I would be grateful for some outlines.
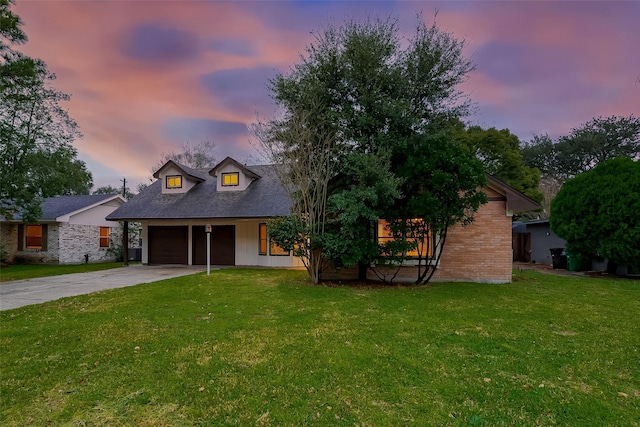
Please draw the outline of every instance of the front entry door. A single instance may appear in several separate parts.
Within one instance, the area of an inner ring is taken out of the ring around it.
[[[213,226],[211,236],[211,250],[210,265],[235,265],[235,225],[225,225],[223,226]],[[193,260],[193,265],[206,265],[206,235],[204,226],[192,226]]]

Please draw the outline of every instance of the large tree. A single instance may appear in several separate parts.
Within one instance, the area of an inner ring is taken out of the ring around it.
[[[628,117],[613,116],[604,118],[600,117],[595,118],[577,128],[572,129],[569,135],[559,138],[555,147],[556,153],[557,171],[566,178],[588,171],[598,164],[607,160],[622,156],[637,159],[640,154],[640,120],[632,115]]]
[[[626,157],[619,157],[599,164],[594,168],[567,181],[551,204],[550,224],[553,230],[561,237],[567,240],[567,247],[570,252],[588,259],[597,256],[605,257],[618,264],[632,266],[637,270],[640,266],[640,187],[640,161],[634,161]]]
[[[299,62],[287,73],[278,74],[271,82],[273,97],[284,113],[282,118],[263,123],[262,135],[277,135],[276,130],[300,127],[310,130],[306,141],[293,138],[278,141],[282,148],[272,159],[287,171],[300,167],[308,167],[307,177],[326,183],[327,193],[315,202],[327,207],[317,235],[307,236],[307,240],[316,243],[306,255],[309,259],[318,251],[335,266],[367,265],[379,261],[385,247],[373,239],[376,221],[383,219],[394,220],[425,219],[434,234],[446,231],[447,227],[462,219],[468,220],[483,200],[483,194],[476,191],[484,178],[480,163],[470,155],[449,156],[460,151],[452,148],[455,144],[450,123],[468,112],[469,102],[457,88],[474,66],[462,56],[463,43],[434,25],[426,26],[420,17],[415,34],[410,40],[401,40],[396,20],[350,21],[341,26],[330,24],[307,49]],[[317,165],[310,164],[298,145],[316,144],[317,135],[330,135],[334,141],[323,159],[331,164],[324,176],[312,177]],[[448,195],[445,209],[422,201],[444,193]],[[299,184],[290,173],[283,184],[294,189]],[[303,192],[292,192],[294,206],[300,205]],[[300,211],[299,224],[309,213]],[[260,141],[273,148],[274,140]],[[428,276],[420,275],[416,280],[422,283]],[[398,240],[407,241],[406,231]]]
[[[540,173],[538,169],[523,165],[523,158],[518,137],[506,129],[499,130],[495,128],[483,129],[478,126],[471,126],[459,131],[457,135],[461,142],[473,152],[482,162],[485,167],[486,172],[505,182],[517,190],[537,201],[541,201],[543,196],[539,189]]]
[[[554,141],[547,135],[538,135],[531,141],[522,145],[523,164],[538,168],[544,176],[552,175],[563,181],[591,169],[601,162],[621,156],[637,159],[640,155],[640,120],[631,114],[628,118],[623,116],[597,117],[572,130],[569,135],[563,136]]]
[[[544,194],[543,207],[543,215],[548,215],[551,201],[556,195],[566,180],[591,169],[601,162],[621,156],[638,159],[640,155],[640,119],[631,115],[627,117],[621,116],[613,116],[605,118],[597,117],[571,130],[569,135],[559,137],[556,141],[547,135],[537,135],[532,140],[523,144],[521,148],[524,165],[540,170],[541,176],[539,189]]]
[[[13,49],[12,45],[26,42],[26,36],[20,28],[22,24],[20,18],[9,10],[10,1],[0,0],[0,174],[3,178],[0,182],[0,215],[10,217],[19,211],[27,222],[36,220],[41,215],[40,204],[43,198],[64,194],[88,194],[92,184],[92,178],[84,163],[77,159],[77,152],[73,145],[74,140],[80,136],[77,125],[59,103],[68,100],[69,96],[52,88],[51,83],[56,77],[50,73],[42,60],[30,58]]]

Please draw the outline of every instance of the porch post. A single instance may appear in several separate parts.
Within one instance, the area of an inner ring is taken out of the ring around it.
[[[129,223],[128,221],[124,221],[123,224],[123,234],[122,238],[123,256],[124,266],[128,266],[129,264],[128,235],[128,231],[129,231],[128,227]]]
[[[212,227],[209,223],[205,225],[206,238],[207,252],[206,250],[207,264],[207,275],[210,275],[210,256],[211,248],[210,243]]]

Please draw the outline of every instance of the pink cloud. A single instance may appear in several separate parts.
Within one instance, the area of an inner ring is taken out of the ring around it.
[[[563,133],[596,115],[625,115],[640,111],[640,89],[633,83],[640,73],[640,57],[634,53],[640,34],[636,21],[640,13],[640,5],[633,2],[336,2],[321,6],[292,2],[204,2],[200,1],[124,2],[92,2],[60,1],[52,2],[18,2],[14,10],[23,18],[30,43],[20,48],[27,54],[42,58],[58,76],[54,87],[73,96],[67,108],[86,136],[75,144],[84,157],[113,171],[115,176],[146,176],[162,152],[174,149],[184,138],[168,138],[164,129],[169,121],[182,119],[245,124],[255,121],[255,108],[263,108],[267,81],[235,89],[247,109],[230,108],[229,90],[218,93],[202,86],[202,76],[233,70],[271,69],[285,71],[296,62],[317,31],[333,17],[338,24],[351,15],[359,18],[398,13],[401,28],[409,35],[413,29],[417,10],[422,9],[424,20],[431,22],[435,8],[441,9],[436,20],[442,29],[468,40],[467,54],[473,58],[484,52],[486,60],[497,61],[496,42],[531,55],[501,57],[499,63],[480,64],[463,87],[478,104],[479,111],[475,118],[487,126],[504,126],[529,137],[532,132]],[[153,34],[153,30],[168,37],[174,34],[194,41],[188,52],[174,51],[181,60],[167,61],[161,44],[154,56],[145,55],[145,43],[153,44],[153,39],[132,41],[132,34]],[[209,136],[218,142],[221,155],[252,156],[247,134]],[[525,70],[535,77],[522,83],[510,70]]]

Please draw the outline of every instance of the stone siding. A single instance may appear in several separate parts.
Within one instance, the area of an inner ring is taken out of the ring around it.
[[[28,264],[41,263],[79,264],[85,262],[85,254],[89,254],[89,263],[115,261],[115,256],[105,248],[99,248],[99,226],[84,225],[63,223],[47,223],[47,239],[46,250],[36,249],[28,249],[18,250],[19,245],[18,238],[18,224],[10,223],[2,223],[0,238],[7,252],[6,263],[24,263]],[[121,245],[122,233],[121,226],[111,227],[110,235],[111,245]]]
[[[4,250],[6,254],[4,261],[8,263],[13,263],[17,252],[18,246],[18,230],[17,224],[3,223],[0,226],[0,241]]]

